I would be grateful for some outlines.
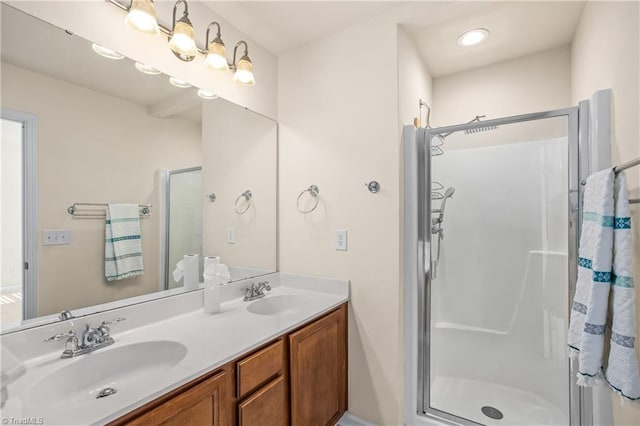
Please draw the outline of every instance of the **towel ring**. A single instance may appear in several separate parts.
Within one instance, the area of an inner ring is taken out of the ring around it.
[[[319,203],[319,198],[318,196],[319,192],[319,188],[315,185],[310,185],[310,187],[304,190],[299,194],[297,198],[296,205],[298,211],[304,214],[314,211],[317,207]],[[307,210],[303,210],[300,206],[300,202],[301,198],[307,191],[314,199],[315,197],[315,202],[311,208]]]
[[[249,190],[247,190],[238,196],[235,202],[234,209],[237,214],[240,215],[244,214],[249,208],[251,205],[252,192]],[[246,206],[243,210],[239,210],[238,205],[238,203],[243,197],[246,201]]]

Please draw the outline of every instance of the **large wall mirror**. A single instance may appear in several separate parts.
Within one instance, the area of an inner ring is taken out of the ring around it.
[[[99,46],[2,3],[1,71],[2,143],[0,154],[1,212],[0,240],[2,331],[53,321],[63,309],[82,314],[182,292],[182,281],[176,281],[172,272],[183,255],[218,256],[230,268],[232,281],[276,271],[276,226],[277,122],[174,79],[153,69],[153,64],[139,64],[127,58],[106,58]],[[140,204],[143,275],[112,281],[105,280],[105,203]]]

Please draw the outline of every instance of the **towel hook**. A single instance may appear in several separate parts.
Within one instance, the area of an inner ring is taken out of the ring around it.
[[[252,192],[249,190],[247,190],[238,196],[235,202],[234,209],[237,214],[240,215],[244,214],[249,208],[251,205]],[[243,197],[246,201],[246,205],[244,209],[240,210],[239,211],[238,204],[238,203]]]
[[[319,203],[319,198],[318,196],[319,192],[319,188],[315,185],[310,185],[309,188],[305,189],[299,194],[297,198],[296,205],[298,211],[304,214],[309,213],[315,210]],[[307,210],[303,210],[300,206],[300,202],[301,198],[307,191],[315,200],[315,202],[311,208]]]
[[[379,192],[381,187],[379,183],[380,182],[378,182],[374,180],[367,183],[365,183],[365,185],[371,193],[375,193]]]
[[[206,195],[207,199],[208,198],[211,203],[215,202],[217,197],[215,193],[212,192],[212,193]]]

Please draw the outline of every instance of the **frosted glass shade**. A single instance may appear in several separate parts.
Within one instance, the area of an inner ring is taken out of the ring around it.
[[[255,79],[252,68],[252,64],[249,58],[245,54],[238,62],[236,66],[236,70],[233,77],[234,81],[239,84],[251,86],[255,85]]]
[[[194,29],[188,19],[184,17],[176,22],[171,38],[169,42],[169,47],[178,58],[184,61],[190,61],[194,59],[197,53],[197,47],[194,38]]]
[[[205,62],[206,65],[214,69],[225,71],[229,69],[226,57],[226,50],[224,44],[217,39],[210,43],[208,49],[208,53]]]
[[[160,31],[158,25],[154,6],[152,0],[132,0],[130,8],[125,21],[128,26],[143,33],[153,35],[158,35]]]

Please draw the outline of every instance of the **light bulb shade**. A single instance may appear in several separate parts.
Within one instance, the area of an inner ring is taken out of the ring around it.
[[[120,60],[125,58],[125,56],[117,52],[100,45],[93,43],[92,45],[92,49],[98,54],[103,57],[110,59],[116,60]]]
[[[198,96],[203,99],[207,100],[211,100],[216,99],[219,97],[214,93],[203,89],[199,89],[197,92]]]
[[[172,85],[179,88],[189,88],[193,86],[189,83],[185,81],[172,76],[171,76],[169,80],[171,85]]]
[[[132,0],[130,8],[125,21],[128,26],[143,33],[153,35],[158,35],[160,31],[158,25],[154,6],[152,0]]]
[[[255,78],[253,73],[251,59],[246,55],[240,59],[236,65],[236,69],[233,78],[234,81],[239,84],[251,86],[255,85]]]
[[[224,43],[217,37],[215,40],[211,42],[208,48],[208,53],[205,60],[205,64],[210,67],[214,69],[225,71],[229,69],[226,57],[226,51]]]
[[[152,75],[158,75],[162,72],[152,67],[145,64],[139,62],[135,62],[135,68],[141,72],[145,74]]]
[[[197,47],[194,38],[194,30],[192,24],[186,16],[184,16],[176,22],[169,42],[169,46],[173,53],[180,59],[184,61],[192,61],[195,57],[197,53]]]

